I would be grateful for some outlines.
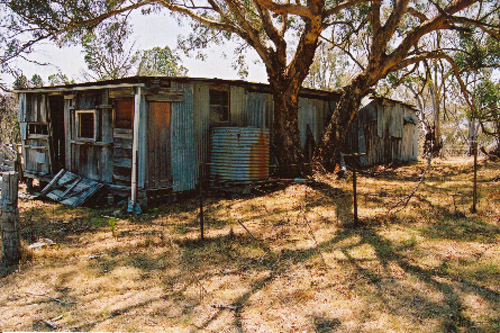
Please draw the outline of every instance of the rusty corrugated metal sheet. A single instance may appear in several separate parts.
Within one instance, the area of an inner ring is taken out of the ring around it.
[[[193,88],[192,84],[180,84],[173,82],[172,87],[178,89],[183,89],[183,102],[172,102],[171,133],[172,168],[173,188],[173,192],[179,192],[194,189],[196,186],[196,171],[194,148],[194,124],[193,117],[194,113],[193,106]]]
[[[211,165],[210,172],[212,177],[219,180],[246,181],[253,181],[267,179],[269,176],[269,130],[265,128],[249,127],[217,127],[212,129],[211,134]]]

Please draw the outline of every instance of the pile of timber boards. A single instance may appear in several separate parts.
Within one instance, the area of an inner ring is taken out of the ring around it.
[[[96,181],[83,177],[62,169],[49,183],[40,193],[41,196],[45,196],[57,202],[74,207],[80,206],[101,189],[104,185]]]

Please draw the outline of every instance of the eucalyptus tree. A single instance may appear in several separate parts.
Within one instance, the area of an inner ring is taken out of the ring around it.
[[[146,76],[155,76],[159,75],[176,76],[182,76],[186,75],[188,70],[183,66],[181,64],[180,58],[167,46],[163,47],[154,47],[148,50],[138,51],[135,56],[138,60],[137,75]]]
[[[316,161],[325,166],[332,166],[332,161],[343,148],[342,144],[350,123],[354,116],[362,98],[374,88],[377,83],[391,73],[400,72],[402,76],[410,75],[425,61],[441,60],[448,63],[461,89],[466,97],[467,105],[472,105],[458,67],[448,48],[448,44],[435,43],[443,33],[449,38],[458,38],[463,31],[479,31],[491,37],[493,42],[497,44],[500,38],[499,21],[500,2],[489,0],[443,0],[439,1],[421,0],[394,0],[392,1],[375,1],[345,10],[348,14],[344,23],[332,25],[331,44],[349,56],[358,67],[358,73],[341,91],[341,98],[332,114],[324,135],[315,155]]]
[[[293,2],[278,0],[193,0],[188,2],[173,0],[94,0],[51,1],[33,0],[4,0],[0,5],[16,14],[4,23],[10,32],[9,41],[4,35],[0,42],[7,45],[6,52],[1,56],[4,62],[30,49],[34,43],[46,39],[51,39],[60,42],[71,41],[111,17],[126,18],[131,11],[140,9],[146,14],[155,11],[168,10],[181,17],[192,19],[192,33],[186,37],[190,46],[202,48],[211,43],[222,43],[229,40],[239,43],[238,52],[250,48],[256,52],[265,66],[275,107],[274,122],[274,148],[283,174],[292,174],[294,170],[303,171],[304,158],[300,146],[298,131],[298,93],[309,71],[322,33],[328,36],[333,46],[348,54],[359,67],[359,71],[341,91],[341,97],[332,113],[323,137],[315,153],[315,162],[330,169],[342,148],[342,143],[361,100],[379,81],[390,73],[414,66],[425,59],[443,59],[453,64],[453,58],[442,48],[432,48],[428,43],[428,37],[441,31],[460,31],[465,28],[482,31],[498,39],[500,34],[498,25],[500,3],[496,0],[299,0]]]
[[[126,18],[132,10],[142,9],[144,14],[164,10],[174,12],[179,18],[191,18],[193,33],[186,37],[192,47],[203,47],[211,42],[221,43],[230,40],[239,44],[239,51],[250,48],[256,52],[266,69],[275,106],[274,123],[275,152],[278,158],[281,170],[284,174],[291,173],[293,169],[302,171],[304,160],[300,145],[298,131],[298,93],[311,65],[321,32],[329,25],[334,17],[345,9],[371,0],[346,0],[336,1],[316,0],[288,2],[275,2],[271,0],[194,0],[189,2],[161,0],[96,0],[51,1],[33,0],[7,0],[2,2],[5,11],[12,11],[13,15],[2,24],[10,31],[10,40],[3,38],[0,42],[7,46],[2,57],[4,63],[15,57],[29,52],[34,44],[43,40],[53,40],[59,43],[73,41],[106,20],[112,17]]]

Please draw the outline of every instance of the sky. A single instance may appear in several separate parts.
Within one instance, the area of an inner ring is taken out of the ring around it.
[[[53,74],[59,71],[78,82],[82,81],[82,71],[86,69],[81,48],[76,46],[60,48],[51,43],[47,42],[36,47],[34,52],[30,57],[42,63],[49,63],[50,65],[42,66],[20,60],[15,63],[29,79],[35,73],[40,75],[46,83],[48,75]],[[135,41],[135,49],[149,49],[156,46],[168,46],[172,49],[176,48],[178,35],[188,35],[190,27],[187,23],[182,26],[168,13],[157,13],[144,16],[138,11],[134,11],[130,17],[134,32],[129,41]],[[205,61],[198,60],[193,57],[189,58],[178,52],[183,64],[188,70],[187,76],[229,79],[241,79],[231,65],[234,55],[232,45],[220,46],[213,45],[207,52]],[[254,51],[248,56],[249,74],[244,80],[255,82],[267,82],[266,70],[261,62],[255,63],[258,57]],[[13,81],[13,77],[7,77],[3,80],[10,85]]]

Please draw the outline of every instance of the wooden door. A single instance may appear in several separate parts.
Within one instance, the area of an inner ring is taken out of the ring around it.
[[[171,102],[149,102],[147,134],[147,183],[147,189],[161,189],[170,187],[172,183],[171,156]]]

